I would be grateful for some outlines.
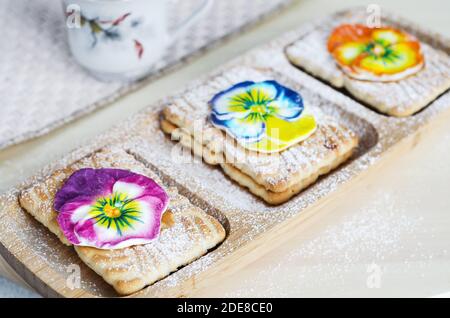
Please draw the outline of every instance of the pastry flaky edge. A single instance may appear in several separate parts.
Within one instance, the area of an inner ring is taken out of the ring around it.
[[[160,123],[161,130],[171,136],[172,140],[180,142],[182,146],[191,150],[194,154],[203,158],[206,163],[213,165],[219,165],[227,176],[269,204],[276,205],[284,203],[310,185],[317,181],[320,176],[328,173],[350,158],[358,145],[359,139],[355,133],[343,125],[334,121],[328,121],[326,116],[319,117],[318,130],[306,140],[280,153],[265,155],[257,154],[247,151],[235,143],[225,143],[224,147],[216,145],[225,139],[225,133],[219,129],[211,126],[208,120],[209,108],[207,101],[214,89],[208,86],[220,87],[214,83],[221,83],[223,89],[240,81],[249,80],[264,80],[260,72],[249,68],[239,68],[232,69],[226,76],[211,80],[197,88],[189,91],[190,98],[185,96],[183,102],[169,102],[162,112]],[[292,157],[297,157],[298,166],[303,168],[285,169],[280,173],[275,170],[271,173],[265,173],[257,170],[258,158],[261,158],[260,165],[277,158],[282,166]],[[192,132],[192,122],[194,117],[205,123],[201,140],[195,138],[196,134]],[[236,158],[246,157],[251,159],[245,164],[236,163]],[[196,89],[201,93],[202,97],[196,96]],[[196,112],[192,118],[188,118],[192,112]]]
[[[103,250],[90,247],[75,246],[75,250],[81,259],[85,263],[108,283],[121,295],[128,295],[136,292],[167,276],[179,268],[192,262],[205,254],[224,240],[226,233],[224,228],[216,219],[190,203],[188,199],[178,193],[176,188],[166,188],[170,201],[167,210],[163,217],[160,236],[154,241],[148,244],[113,250]],[[24,190],[19,194],[19,202],[22,207],[59,238],[66,245],[71,245],[64,236],[57,222],[57,213],[53,208],[53,200],[57,191],[71,174],[80,168],[117,168],[129,170],[149,177],[162,184],[154,172],[146,167],[125,151],[118,149],[103,149],[65,168],[56,171],[48,177]]]
[[[401,80],[389,82],[372,82],[353,79],[346,75],[337,65],[327,48],[328,37],[339,21],[332,21],[315,29],[290,45],[285,50],[286,57],[294,65],[337,88],[345,89],[356,99],[385,114],[396,117],[405,117],[413,115],[427,106],[450,88],[450,56],[444,52],[434,48],[425,43],[421,42],[422,52],[425,58],[425,63],[420,71]]]

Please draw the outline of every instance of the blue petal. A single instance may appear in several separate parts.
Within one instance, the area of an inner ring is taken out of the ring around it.
[[[280,87],[282,87],[277,82],[273,81],[262,81],[264,82],[260,82],[254,83],[250,88],[249,86],[249,90],[253,89],[257,89],[263,91],[266,98],[266,100],[275,100],[278,96],[280,92]]]
[[[275,100],[268,105],[275,108],[275,115],[280,118],[289,121],[294,121],[298,119],[302,113],[304,109],[303,99],[300,94],[291,89],[281,85],[275,81],[268,81],[265,83],[269,83],[277,88],[278,93]]]
[[[246,142],[256,142],[262,139],[265,134],[266,126],[264,122],[258,121],[251,121],[243,119],[237,119],[233,118],[225,120],[222,120],[212,113],[211,118],[212,123],[217,127],[225,130],[229,134],[238,140],[242,140]]]
[[[237,116],[239,116],[238,112],[233,111],[229,106],[230,97],[231,98],[240,92],[244,92],[251,86],[255,84],[254,82],[250,81],[246,81],[237,84],[228,89],[218,93],[212,99],[209,103],[211,107],[214,114],[222,119],[227,119],[234,118],[237,112]]]

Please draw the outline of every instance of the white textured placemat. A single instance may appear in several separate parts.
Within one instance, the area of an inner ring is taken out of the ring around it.
[[[33,291],[17,285],[14,283],[4,278],[0,278],[0,298],[35,298],[42,297]]]
[[[137,87],[139,83],[131,85],[116,83],[103,83],[96,80],[83,71],[70,56],[66,42],[61,3],[57,1],[43,0],[1,0],[0,5],[0,28],[2,32],[2,41],[0,41],[0,149],[46,133],[61,125],[108,103]],[[291,1],[289,0],[216,0],[213,9],[202,21],[195,25],[187,37],[179,40],[155,69],[154,73],[149,78],[156,77],[161,71],[210,46],[226,36],[238,31]],[[199,4],[198,0],[166,0],[171,2],[171,23],[174,25],[192,11]]]

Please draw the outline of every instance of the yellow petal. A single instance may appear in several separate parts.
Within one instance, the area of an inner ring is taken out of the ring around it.
[[[316,122],[314,116],[308,114],[304,114],[296,121],[291,122],[279,118],[275,116],[271,116],[266,123],[266,133],[267,137],[271,139],[280,141],[284,143],[297,143],[305,139],[310,136],[312,132],[316,129]]]
[[[313,115],[305,114],[300,117],[297,121],[292,122],[286,121],[275,116],[271,116],[266,123],[266,136],[256,143],[243,144],[244,147],[250,150],[266,153],[280,152],[281,151],[304,140],[313,134],[317,127],[317,123]]]
[[[410,68],[420,65],[423,61],[423,58],[419,50],[420,50],[414,42],[405,42],[397,44],[391,46],[393,53],[390,58],[385,58],[369,56],[366,56],[355,62],[354,67],[357,69],[365,70],[377,75],[394,74],[403,72]]]
[[[363,43],[353,42],[343,44],[334,50],[333,54],[338,63],[342,65],[351,65],[354,60],[362,53],[363,53],[367,45]]]
[[[373,29],[372,35],[372,39],[376,41],[385,45],[389,45],[402,42],[408,39],[408,36],[404,33],[395,29],[391,28],[379,28],[377,29]]]

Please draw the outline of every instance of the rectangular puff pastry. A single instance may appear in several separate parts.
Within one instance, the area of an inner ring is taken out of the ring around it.
[[[379,111],[388,115],[399,117],[409,116],[421,110],[450,88],[450,56],[444,52],[436,49],[425,43],[421,42],[422,51],[425,59],[425,64],[422,70],[416,74],[395,82],[372,82],[353,79],[346,75],[336,64],[327,47],[328,38],[332,31],[339,21],[335,21],[322,25],[287,47],[286,54],[292,64],[336,87],[344,89],[358,100]]]
[[[214,218],[190,203],[188,199],[178,194],[176,188],[168,188],[167,192],[170,198],[168,209],[172,216],[169,226],[162,227],[160,237],[149,244],[114,250],[101,250],[96,248],[75,246],[76,251],[81,259],[107,282],[112,285],[119,294],[126,295],[136,292],[149,285],[165,277],[179,268],[206,254],[208,250],[214,247],[224,240],[226,234],[222,225]],[[50,176],[21,192],[19,198],[20,205],[53,233],[57,235],[64,244],[71,245],[65,238],[56,221],[57,213],[53,208],[53,199],[57,191],[71,174],[80,168],[117,168],[129,170],[149,177],[162,185],[156,174],[123,150],[117,149],[109,149],[100,151],[77,162],[64,169],[56,171]]]
[[[210,111],[209,100],[217,93],[233,85],[243,81],[261,81],[274,79],[254,69],[246,67],[236,67],[185,93],[171,100],[162,112],[161,129],[166,133],[170,135],[172,140],[177,140],[185,147],[190,149],[197,155],[202,157],[210,165],[220,165],[226,175],[268,203],[274,205],[283,203],[317,180],[319,176],[326,174],[348,159],[358,144],[358,139],[355,133],[340,123],[322,114],[314,105],[310,105],[310,110],[315,113],[318,123],[318,129],[312,136],[280,153],[264,154],[248,151],[230,140],[222,131],[211,124],[208,118]]]

